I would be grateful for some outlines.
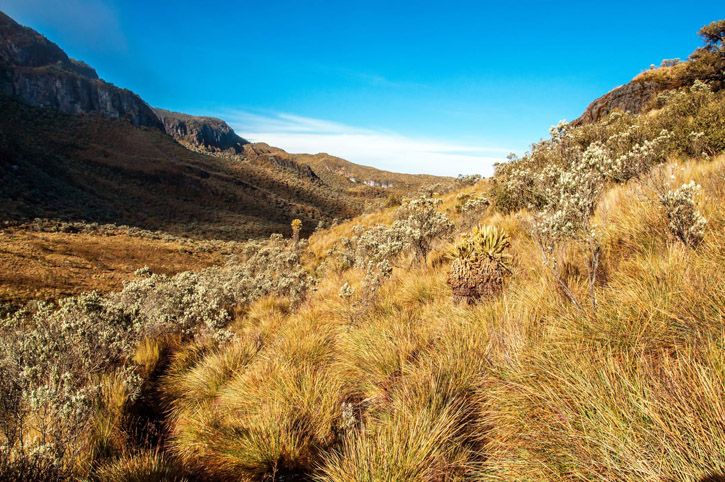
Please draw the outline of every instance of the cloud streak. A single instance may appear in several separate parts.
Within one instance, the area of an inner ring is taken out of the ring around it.
[[[355,162],[394,172],[434,174],[451,176],[476,173],[489,176],[493,173],[493,164],[504,160],[511,149],[500,147],[468,145],[453,142],[404,136],[394,132],[366,129],[329,121],[282,113],[270,115],[262,115],[241,111],[233,111],[217,115],[229,123],[238,134],[254,142],[263,142],[296,153],[316,153],[323,152]]]

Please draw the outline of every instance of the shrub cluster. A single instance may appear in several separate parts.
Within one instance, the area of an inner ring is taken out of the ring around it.
[[[454,226],[447,216],[439,212],[436,208],[441,203],[440,199],[423,196],[416,199],[406,199],[396,211],[398,219],[391,225],[380,224],[367,228],[360,225],[354,227],[352,238],[342,237],[327,254],[326,259],[318,269],[319,273],[328,268],[331,261],[337,260],[337,267],[342,269],[357,268],[366,272],[356,299],[356,289],[345,282],[338,294],[345,304],[346,308],[344,314],[351,324],[367,309],[380,286],[392,276],[393,269],[407,251],[413,251],[415,257],[411,264],[417,259],[424,266],[428,255],[436,241],[449,235],[454,230]]]
[[[461,224],[464,229],[467,229],[471,227],[483,216],[490,204],[490,200],[484,195],[475,195],[464,193],[456,195],[456,203],[455,208],[457,212],[461,213]]]
[[[467,175],[459,174],[456,179],[456,183],[460,186],[468,186],[473,185],[481,181],[482,177],[480,174]]]
[[[669,190],[658,197],[666,211],[669,222],[668,227],[673,236],[680,240],[687,246],[694,247],[702,242],[704,235],[704,231],[707,221],[700,213],[697,209],[694,197],[696,193],[701,187],[692,181],[674,190]]]
[[[406,199],[396,211],[397,220],[391,225],[380,224],[369,228],[359,225],[355,227],[351,238],[342,237],[327,254],[328,258],[323,264],[323,268],[328,264],[328,260],[337,259],[342,269],[355,267],[365,269],[383,262],[392,267],[406,250],[413,250],[417,259],[424,264],[431,249],[435,242],[450,235],[454,231],[454,226],[447,216],[436,209],[443,202],[439,199],[424,196],[414,199]]]
[[[441,199],[425,196],[419,198],[407,200],[400,206],[396,212],[398,219],[394,224],[394,228],[401,230],[403,236],[411,247],[421,264],[426,265],[427,257],[431,250],[433,245],[437,240],[448,237],[454,231],[454,226],[447,216],[436,209],[442,203]]]
[[[183,272],[172,277],[153,274],[147,269],[138,270],[136,279],[125,284],[122,291],[103,296],[94,292],[63,300],[56,306],[40,303],[35,311],[20,311],[2,319],[0,351],[0,429],[4,442],[0,449],[0,472],[18,473],[20,478],[61,478],[72,470],[98,400],[99,390],[95,383],[100,375],[114,368],[127,366],[138,343],[144,338],[176,334],[188,339],[201,338],[217,345],[235,337],[227,328],[233,309],[269,294],[297,303],[313,282],[301,265],[297,250],[279,235],[274,235],[266,242],[251,241],[245,245],[243,254],[225,267],[213,267],[197,272]],[[138,393],[142,380],[134,370],[125,368],[124,382],[131,397]]]
[[[656,115],[638,115],[616,112],[603,121],[595,124],[572,127],[563,122],[551,129],[551,138],[533,145],[531,151],[519,159],[514,157],[511,162],[497,165],[491,192],[493,202],[500,210],[511,211],[526,208],[542,209],[560,194],[556,190],[584,186],[586,196],[600,192],[601,181],[623,182],[638,176],[666,160],[669,155],[692,157],[709,156],[725,149],[725,114],[721,108],[725,94],[715,93],[703,82],[695,81],[691,87],[668,91],[659,95],[653,107],[658,109]],[[595,176],[592,180],[581,177]]]
[[[80,440],[90,425],[98,389],[94,384],[94,376],[123,360],[133,347],[134,332],[139,329],[130,315],[112,302],[95,293],[91,293],[61,301],[58,308],[42,303],[34,313],[19,312],[2,320],[0,351],[1,430],[5,442],[0,449],[0,472],[17,474],[18,478],[59,480],[69,473],[81,448]],[[133,373],[128,372],[127,382],[134,384]]]

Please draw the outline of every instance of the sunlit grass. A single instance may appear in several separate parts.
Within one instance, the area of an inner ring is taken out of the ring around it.
[[[187,465],[256,480],[304,474],[321,481],[434,480],[691,480],[724,470],[725,448],[723,349],[725,290],[723,234],[723,164],[723,157],[709,163],[679,164],[676,182],[694,179],[703,184],[703,210],[709,221],[705,244],[693,251],[670,239],[659,207],[640,182],[617,186],[606,195],[597,217],[607,217],[602,278],[596,286],[599,308],[577,311],[560,293],[526,232],[527,214],[489,216],[484,222],[504,227],[512,235],[513,273],[502,295],[487,303],[468,306],[455,304],[446,282],[448,261],[410,271],[399,269],[379,291],[364,313],[350,322],[337,291],[344,281],[359,287],[360,275],[350,270],[321,278],[318,290],[295,314],[280,308],[270,299],[256,302],[238,324],[242,338],[227,348],[202,353],[168,378],[174,451]],[[583,259],[574,247],[565,253],[573,291],[585,298],[588,294],[576,270]],[[325,234],[311,244],[312,250],[326,250]],[[337,237],[350,227],[334,227]]]
[[[603,232],[603,264],[595,290],[599,304],[578,309],[560,291],[528,230],[532,215],[525,211],[513,214],[489,213],[480,221],[504,228],[511,236],[512,271],[501,294],[481,304],[456,304],[447,281],[450,260],[441,256],[423,268],[402,263],[374,294],[365,294],[362,270],[333,267],[319,274],[315,290],[293,309],[288,298],[263,297],[234,312],[232,341],[225,344],[206,338],[183,344],[180,338],[145,338],[134,347],[133,367],[159,391],[166,432],[161,447],[135,447],[128,424],[129,395],[120,374],[105,374],[98,382],[103,392],[82,466],[96,480],[183,480],[207,473],[220,480],[419,481],[495,480],[694,480],[725,471],[725,318],[725,155],[710,161],[672,162],[664,168],[674,173],[674,187],[692,179],[703,185],[699,205],[708,222],[703,243],[692,250],[670,236],[661,206],[649,190],[647,178],[614,187],[603,197],[594,219]],[[583,273],[584,254],[573,244],[561,246],[562,271],[573,292],[583,300],[589,295]],[[337,237],[352,234],[353,221],[314,235],[306,259],[310,266],[322,258]],[[393,221],[391,210],[354,221],[374,224]],[[349,300],[337,295],[344,282],[357,289]],[[455,201],[454,193],[443,196],[444,206]],[[444,241],[434,248],[443,253]]]

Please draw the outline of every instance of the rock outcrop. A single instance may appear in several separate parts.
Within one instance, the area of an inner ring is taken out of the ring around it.
[[[641,82],[635,81],[618,87],[601,97],[593,101],[579,118],[572,122],[574,126],[598,122],[612,112],[618,109],[626,112],[635,113],[640,113],[654,95],[663,90],[663,86],[655,82]]]
[[[100,79],[94,69],[82,62],[69,58],[61,48],[33,30],[18,24],[0,11],[0,94],[15,98],[29,105],[53,108],[66,113],[81,113],[97,111],[113,118],[125,118],[135,125],[163,129],[163,125],[151,108],[139,97],[132,92],[125,89],[121,89]]]
[[[307,164],[296,160],[294,154],[290,154],[283,150],[269,145],[265,143],[249,143],[244,146],[243,155],[247,160],[257,164],[278,167],[295,173],[297,177],[305,178],[312,181],[322,181],[312,168]]]
[[[164,125],[165,132],[182,143],[195,148],[205,149],[214,152],[232,151],[236,154],[242,153],[244,145],[250,143],[237,135],[227,123],[218,118],[194,116],[170,111],[154,107],[154,112]]]

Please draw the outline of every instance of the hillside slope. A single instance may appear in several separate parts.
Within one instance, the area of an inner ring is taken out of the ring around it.
[[[639,114],[613,112],[599,121],[576,126],[561,124],[521,158],[497,166],[495,176],[449,193],[422,196],[321,229],[304,240],[278,236],[236,244],[226,264],[170,275],[140,269],[118,292],[83,294],[62,300],[55,306],[33,303],[4,317],[0,326],[0,415],[0,476],[10,480],[188,481],[445,482],[481,481],[718,482],[725,477],[725,92],[702,78],[663,95],[656,108]],[[186,153],[183,164],[198,178],[200,158],[156,129],[123,131],[124,136],[146,131]],[[240,162],[222,155],[207,179],[212,187]],[[53,129],[47,134],[55,149],[80,149]],[[140,160],[135,168],[144,176],[154,164]],[[28,122],[20,110],[13,124]],[[263,164],[249,158],[248,164],[263,170]],[[725,44],[716,52],[725,59]]]
[[[19,25],[0,11],[0,171],[0,215],[4,220],[19,221],[41,217],[65,220],[122,224],[201,238],[236,239],[261,236],[276,232],[289,232],[289,223],[297,217],[303,221],[303,234],[309,234],[320,221],[347,218],[363,211],[366,202],[389,194],[381,187],[358,188],[348,180],[321,178],[299,156],[266,146],[253,147],[220,119],[192,116],[149,107],[139,96],[101,80],[90,66],[69,58],[62,49],[33,30]],[[411,183],[396,184],[399,194],[422,184],[415,176],[397,175],[399,179],[416,179]],[[420,177],[427,182],[436,178]]]
[[[327,185],[358,198],[386,197],[391,194],[408,195],[426,186],[431,187],[438,185],[438,190],[447,191],[455,186],[455,178],[420,174],[409,174],[395,173],[353,163],[328,154],[296,154],[262,143],[244,145],[243,158],[255,163],[289,169],[310,177],[318,178]]]
[[[190,151],[156,128],[139,128],[121,119],[110,119],[100,114],[71,115],[44,108],[27,106],[10,98],[0,98],[0,182],[1,214],[4,219],[19,220],[41,217],[80,221],[122,224],[204,238],[237,239],[277,232],[286,232],[292,219],[301,218],[307,229],[313,229],[318,220],[350,217],[361,209],[338,192],[321,183],[257,167],[250,164]]]

